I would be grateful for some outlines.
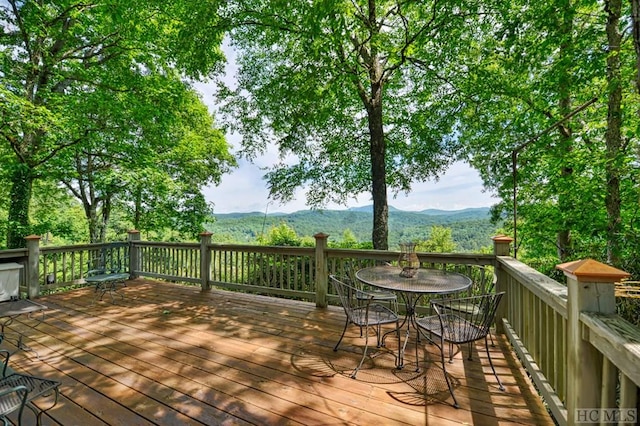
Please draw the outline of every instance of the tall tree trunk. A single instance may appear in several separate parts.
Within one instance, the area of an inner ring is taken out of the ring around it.
[[[621,84],[621,66],[620,55],[622,38],[619,28],[621,13],[621,0],[606,0],[605,5],[605,10],[607,14],[606,30],[608,43],[607,70],[608,92],[608,104],[607,127],[605,136],[606,150],[606,193],[605,200],[608,219],[607,234],[607,262],[614,265],[619,264],[620,254],[621,206],[620,181],[620,174],[618,158],[622,149],[621,128],[622,117],[621,112],[622,89]]]
[[[560,61],[558,85],[560,115],[564,117],[571,112],[571,93],[573,81],[571,73],[572,59],[571,55],[574,14],[570,0],[561,1],[562,12],[559,31],[563,39],[560,45]],[[576,207],[566,194],[560,193],[558,197],[558,206],[562,220],[556,236],[557,244],[557,252],[560,262],[566,261],[570,252],[571,240],[571,226],[567,218],[572,216],[571,211]],[[561,179],[569,183],[573,173],[573,169],[569,164],[573,149],[573,138],[571,128],[567,125],[559,126],[561,155],[564,163],[561,170]]]
[[[23,163],[18,165],[14,170],[11,177],[10,202],[8,216],[7,239],[7,249],[26,247],[25,237],[31,233],[29,219],[29,205],[31,198],[34,179],[34,175],[30,167]]]
[[[134,200],[133,225],[133,229],[140,230],[140,225],[142,214],[142,191],[138,185],[135,190],[131,192],[134,194]],[[265,219],[266,217],[266,208],[265,210]],[[267,207],[268,209],[268,204]]]
[[[382,108],[379,104],[371,107],[369,113],[370,146],[371,166],[373,207],[373,219],[372,240],[374,249],[381,250],[388,250],[388,211],[386,177],[386,162],[385,164],[386,150],[382,121]]]
[[[631,0],[632,14],[632,26],[633,42],[634,48],[636,55],[636,90],[640,95],[640,0]],[[638,113],[640,116],[640,109]]]
[[[374,249],[381,250],[388,250],[388,208],[386,178],[386,143],[384,135],[382,99],[383,85],[382,65],[378,56],[374,51],[369,65],[370,93],[369,103],[367,107],[369,132],[370,136],[370,150],[372,183],[373,219],[372,240]],[[370,16],[371,21],[375,22],[374,16]]]
[[[111,207],[110,196],[107,196],[104,201],[102,205],[101,213],[100,218],[101,216],[100,231],[100,242],[106,242],[106,234],[110,217]]]
[[[100,224],[102,221],[98,214],[96,204],[92,204],[88,205],[85,205],[85,214],[88,222],[89,232],[89,238],[91,243],[95,243],[100,242]]]

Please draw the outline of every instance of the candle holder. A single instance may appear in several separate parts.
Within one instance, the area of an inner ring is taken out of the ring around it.
[[[400,272],[400,276],[406,278],[412,278],[416,274],[418,269],[420,265],[419,259],[416,252],[416,244],[409,242],[407,243],[400,243],[400,250],[401,252],[398,260],[398,264],[402,271]]]

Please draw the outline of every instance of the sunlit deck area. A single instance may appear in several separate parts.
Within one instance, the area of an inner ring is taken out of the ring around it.
[[[138,278],[119,291],[125,297],[112,303],[108,295],[93,304],[93,288],[85,288],[38,298],[49,308],[42,323],[36,318],[18,317],[8,329],[9,338],[1,346],[11,348],[19,331],[33,351],[17,351],[10,360],[15,370],[62,381],[60,402],[43,417],[43,424],[80,425],[166,425],[269,424],[439,425],[460,424],[491,425],[515,424],[554,425],[517,359],[503,338],[498,338],[491,354],[506,391],[500,391],[479,343],[472,362],[459,354],[450,368],[461,408],[453,409],[436,348],[422,343],[430,362],[420,364],[420,372],[416,372],[413,345],[408,349],[405,369],[394,370],[395,336],[387,339],[387,346],[368,359],[355,380],[348,376],[358,362],[364,342],[355,326],[350,328],[338,353],[332,351],[345,323],[341,307],[318,308],[312,303],[217,290],[202,292],[200,288]],[[27,411],[24,419],[33,419],[33,414]]]

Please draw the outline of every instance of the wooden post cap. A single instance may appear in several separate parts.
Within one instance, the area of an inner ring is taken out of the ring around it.
[[[605,264],[592,259],[583,259],[556,265],[556,269],[563,271],[566,276],[576,279],[577,281],[584,282],[615,283],[625,278],[629,278],[630,274],[626,272]]]
[[[492,240],[497,243],[511,243],[514,241],[513,238],[510,237],[505,235],[500,235],[492,237]]]

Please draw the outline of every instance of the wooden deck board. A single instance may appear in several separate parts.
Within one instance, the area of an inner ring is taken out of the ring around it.
[[[405,368],[400,371],[393,369],[394,357],[390,350],[397,347],[397,338],[389,336],[386,348],[374,349],[376,356],[366,361],[356,380],[349,378],[349,373],[359,360],[363,342],[356,327],[350,327],[338,352],[332,350],[344,324],[344,314],[340,308],[317,309],[313,304],[261,296],[233,293],[217,290],[202,293],[199,288],[139,279],[120,290],[126,297],[113,304],[108,296],[101,302],[92,303],[93,289],[88,288],[42,297],[38,301],[50,307],[43,322],[25,317],[19,317],[9,329],[24,334],[27,342],[37,353],[18,351],[10,360],[15,369],[60,380],[62,397],[58,405],[45,416],[45,424],[78,425],[85,426],[111,424],[144,425],[235,424],[351,424],[444,425],[460,423],[486,425],[529,424],[553,424],[516,358],[503,340],[492,350],[492,358],[506,388],[505,393],[499,390],[480,344],[474,351],[474,361],[466,361],[466,348],[447,368],[458,385],[455,391],[461,408],[453,408],[435,348],[420,344],[420,371],[416,372],[415,348],[410,341]]]

